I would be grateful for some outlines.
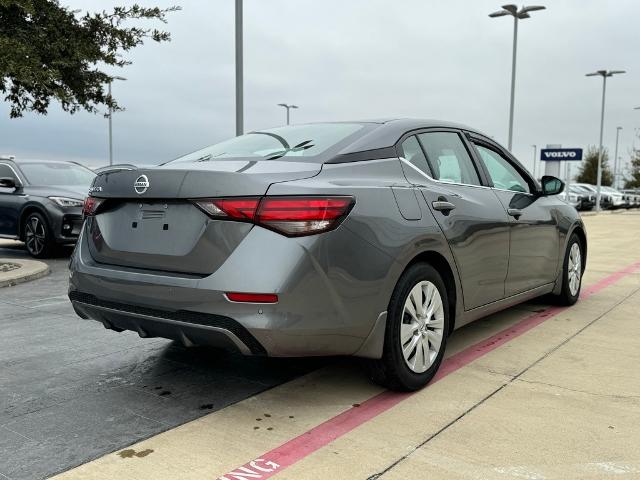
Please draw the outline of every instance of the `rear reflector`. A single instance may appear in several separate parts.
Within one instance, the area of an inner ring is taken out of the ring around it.
[[[285,196],[271,197],[228,198],[218,198],[191,200],[208,215],[213,218],[250,222],[278,232],[288,236],[298,236],[315,234],[335,229],[348,214],[354,203],[354,198],[350,196]]]
[[[246,293],[233,292],[227,292],[226,296],[229,300],[233,302],[252,303],[278,303],[278,296],[275,294]]]
[[[100,205],[103,203],[104,199],[95,198],[95,197],[88,196],[85,199],[82,212],[83,217],[96,215],[95,214]]]

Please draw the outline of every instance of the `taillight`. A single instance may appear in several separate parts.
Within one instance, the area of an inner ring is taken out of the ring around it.
[[[290,236],[308,235],[328,231],[337,227],[348,213],[353,203],[353,198],[349,196],[342,197],[264,197],[260,203],[256,217],[256,223],[280,232]]]
[[[91,216],[95,215],[96,212],[100,205],[103,203],[104,199],[97,198],[89,196],[87,196],[84,202],[82,213],[83,217]]]
[[[354,203],[353,197],[349,196],[288,196],[268,197],[220,198],[192,200],[195,204],[212,218],[233,220],[250,222],[271,229],[288,236],[298,236],[309,235],[328,231],[336,228],[348,214]]]
[[[217,198],[211,199],[195,200],[194,203],[206,213],[213,218],[225,218],[244,221],[250,221],[254,219],[257,208],[260,201],[259,197],[251,197],[247,198]]]

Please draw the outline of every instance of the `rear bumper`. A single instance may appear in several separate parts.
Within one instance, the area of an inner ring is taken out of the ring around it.
[[[70,262],[69,296],[77,313],[82,317],[95,320],[114,330],[132,330],[144,337],[157,336],[179,340],[187,345],[200,344],[235,348],[246,354],[277,356],[309,356],[346,355],[379,356],[382,352],[359,353],[386,307],[393,286],[387,279],[394,262],[344,227],[324,235],[291,239],[256,226],[245,238],[219,269],[209,276],[192,276],[109,265],[97,263],[91,256],[84,228]],[[229,291],[240,292],[275,293],[280,297],[277,304],[234,303],[228,300],[224,294]],[[363,263],[369,267],[363,271]]]
[[[266,349],[241,325],[230,317],[186,311],[175,312],[134,306],[100,299],[93,295],[72,291],[69,296],[75,311],[81,318],[99,320],[107,329],[118,331],[128,330],[137,332],[142,338],[151,337],[161,337],[173,339],[181,342],[187,347],[199,344],[211,345],[229,349],[236,349],[246,355],[266,355]]]

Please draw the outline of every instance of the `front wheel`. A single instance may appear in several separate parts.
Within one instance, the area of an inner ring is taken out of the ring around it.
[[[23,234],[24,240],[28,253],[35,258],[46,258],[51,255],[54,247],[53,235],[45,218],[39,213],[35,212],[28,215],[25,221]]]
[[[404,273],[398,282],[389,303],[383,357],[379,360],[368,360],[370,375],[375,382],[394,390],[411,391],[420,389],[430,381],[437,371],[443,358],[450,322],[447,290],[439,273],[431,266],[423,262],[412,266]]]
[[[556,296],[557,303],[568,306],[576,303],[579,297],[581,286],[583,270],[583,248],[579,237],[574,233],[570,237],[565,254],[563,265],[562,278],[562,288],[560,294]]]

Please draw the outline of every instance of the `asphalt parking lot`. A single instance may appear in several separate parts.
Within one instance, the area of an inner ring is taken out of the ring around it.
[[[142,339],[130,331],[113,335],[97,323],[78,319],[66,297],[69,249],[48,262],[52,272],[47,277],[28,283],[0,289],[0,478],[21,479],[44,478],[234,403],[289,380],[329,361],[327,360],[288,360],[247,358],[209,349],[188,349],[164,339]],[[29,258],[21,245],[5,242],[0,254],[4,258]]]
[[[551,307],[540,300],[515,307],[458,330],[451,339],[442,372],[430,386],[413,395],[391,394],[366,380],[354,360],[277,360],[245,358],[206,349],[187,349],[162,339],[141,339],[133,333],[116,334],[75,316],[66,298],[66,256],[49,261],[52,273],[45,278],[0,290],[0,453],[0,479],[41,478],[60,472],[63,479],[152,478],[296,478],[445,478],[449,479],[520,478],[640,478],[640,322],[640,211],[584,217],[590,242],[582,299],[572,308]],[[23,257],[22,249],[0,248],[1,257]]]

